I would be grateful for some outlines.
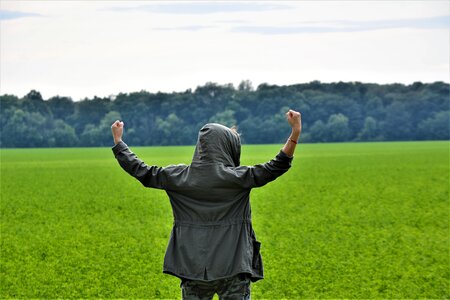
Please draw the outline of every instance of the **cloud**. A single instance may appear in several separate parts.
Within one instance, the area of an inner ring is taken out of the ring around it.
[[[238,19],[232,19],[228,20],[219,20],[215,21],[216,23],[229,24],[242,24],[247,23],[249,22],[244,20]]]
[[[247,12],[274,11],[273,10],[289,9],[293,7],[287,5],[267,3],[247,2],[188,2],[184,3],[172,3],[162,4],[142,5],[131,7],[117,7],[106,9],[110,11],[141,11],[166,14],[203,14],[224,13]]]
[[[407,28],[431,29],[436,28],[450,28],[450,15],[432,17],[412,19],[387,20],[365,21],[336,21],[314,22],[303,22],[302,25],[290,26],[236,26],[231,29],[232,32],[247,33],[254,33],[271,35],[280,34],[320,33],[345,32],[367,31],[384,29]]]
[[[215,28],[215,26],[210,26],[194,25],[190,25],[192,26],[188,26],[170,27],[159,27],[153,28],[154,30],[173,31],[179,30],[186,31],[198,31],[206,29]]]
[[[10,20],[20,18],[27,17],[42,16],[39,14],[33,13],[29,13],[17,11],[4,10],[0,10],[0,20],[4,21],[5,20]]]

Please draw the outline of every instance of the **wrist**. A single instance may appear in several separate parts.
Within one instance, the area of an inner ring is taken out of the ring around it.
[[[293,126],[291,134],[291,138],[293,138],[297,140],[299,138],[301,131],[299,128],[294,128]]]
[[[122,139],[118,138],[120,139],[114,139],[114,142],[116,145],[120,142],[122,142]]]

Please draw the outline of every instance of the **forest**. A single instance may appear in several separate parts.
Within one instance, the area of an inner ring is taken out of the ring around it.
[[[113,146],[110,127],[115,120],[121,120],[125,123],[124,140],[127,144],[143,146],[156,145],[192,145],[196,143],[198,131],[206,122],[215,122],[230,126],[237,125],[243,143],[252,144],[283,143],[289,135],[289,128],[284,115],[289,108],[302,112],[303,129],[300,141],[308,143],[362,141],[431,140],[449,140],[450,101],[450,84],[441,81],[430,83],[415,82],[409,85],[399,83],[385,84],[354,82],[343,82],[323,83],[319,81],[282,86],[263,83],[254,88],[251,81],[244,80],[236,87],[231,84],[219,84],[211,82],[182,92],[162,93],[151,93],[144,90],[101,98],[95,97],[75,101],[69,96],[54,96],[45,100],[39,91],[33,89],[23,97],[7,94],[0,95],[0,125],[1,131],[0,148]]]

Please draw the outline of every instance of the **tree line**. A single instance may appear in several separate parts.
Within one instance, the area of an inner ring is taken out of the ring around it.
[[[97,97],[75,101],[66,96],[55,96],[44,100],[39,91],[33,90],[23,97],[6,94],[0,96],[1,147],[65,147],[88,146],[112,146],[110,126],[117,119],[125,121],[124,140],[131,145],[195,145],[199,128],[207,122],[217,122],[228,126],[237,125],[243,143],[283,143],[288,135],[290,130],[283,114],[290,108],[301,112],[303,127],[301,142],[387,141],[400,140],[449,140],[449,106],[450,84],[442,82],[426,83],[418,82],[408,85],[398,83],[382,84],[350,82],[322,83],[318,81],[284,86],[261,84],[255,89],[247,79],[235,87],[231,84],[220,84],[209,82],[192,90],[168,93],[152,93],[145,91],[125,93],[103,98]]]

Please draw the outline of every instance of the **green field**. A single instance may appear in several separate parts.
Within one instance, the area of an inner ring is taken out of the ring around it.
[[[261,247],[265,270],[265,279],[252,285],[252,299],[308,298],[449,298],[449,141],[437,142],[411,142],[312,144],[300,144],[291,170],[282,177],[264,187],[252,191],[253,224]],[[145,188],[121,169],[109,148],[1,149],[1,259],[0,298],[180,298],[179,279],[162,273],[162,263],[172,224],[172,216],[169,201],[163,191]],[[190,163],[194,147],[131,147],[136,154],[149,164]],[[279,151],[280,145],[243,146],[241,163],[248,165],[268,161]]]

